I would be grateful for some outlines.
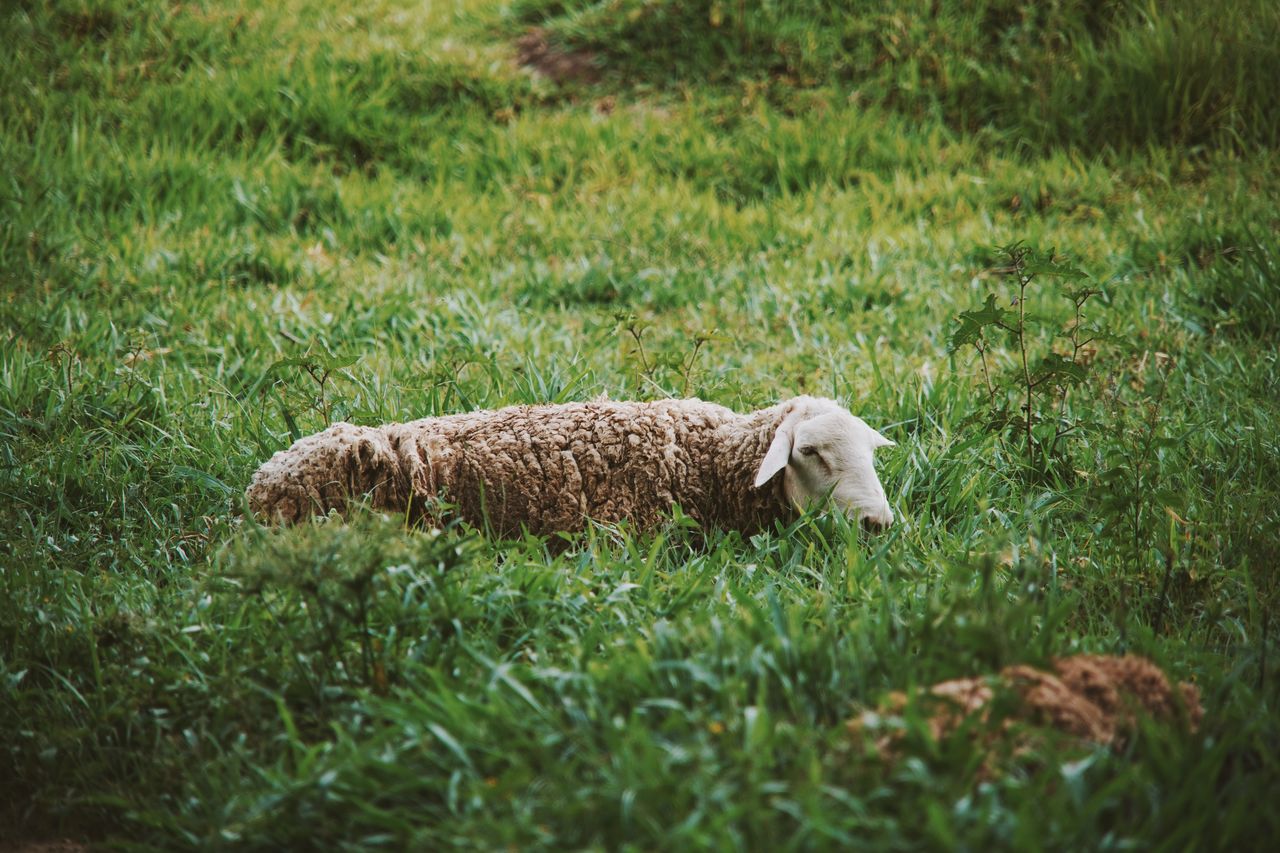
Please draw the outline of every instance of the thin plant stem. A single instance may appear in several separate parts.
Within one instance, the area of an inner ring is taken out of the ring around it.
[[[1026,393],[1024,427],[1029,464],[1034,470],[1036,458],[1032,428],[1034,385],[1031,380],[1027,355],[1026,333],[1025,296],[1031,277],[1022,273],[1025,252],[1014,257],[1014,262],[1018,272],[1020,287],[1018,300],[1019,316],[1017,331]]]

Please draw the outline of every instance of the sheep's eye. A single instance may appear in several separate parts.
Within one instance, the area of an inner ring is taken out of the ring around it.
[[[816,448],[811,446],[806,446],[799,449],[799,453],[804,456],[809,457],[816,456],[817,452]]]

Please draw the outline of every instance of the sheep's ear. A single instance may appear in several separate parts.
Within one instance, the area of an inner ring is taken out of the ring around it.
[[[895,447],[897,443],[885,437],[875,430],[872,430],[871,442],[873,450],[882,447]]]
[[[791,460],[791,423],[789,418],[782,421],[777,433],[773,433],[773,441],[769,446],[769,450],[764,456],[764,461],[760,462],[760,470],[755,472],[755,488],[759,488],[773,479],[773,475],[787,466],[787,460]]]

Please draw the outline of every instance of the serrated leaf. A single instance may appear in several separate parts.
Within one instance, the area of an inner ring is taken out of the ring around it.
[[[1050,353],[1044,357],[1034,370],[1031,381],[1038,384],[1043,381],[1051,381],[1055,384],[1061,386],[1082,384],[1087,378],[1087,371],[1085,367],[1056,353]]]
[[[981,338],[983,329],[992,326],[1000,326],[1010,312],[998,306],[994,294],[988,294],[983,307],[973,310],[961,312],[957,318],[959,324],[951,336],[948,349],[953,352],[966,345],[975,343]]]
[[[346,368],[355,364],[359,360],[359,356],[346,354],[330,355],[325,354],[313,358],[312,362],[318,366],[330,371]]]

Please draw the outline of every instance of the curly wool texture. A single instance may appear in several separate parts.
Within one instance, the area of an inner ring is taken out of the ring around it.
[[[1181,722],[1194,732],[1204,716],[1197,687],[1187,683],[1173,684],[1153,662],[1137,656],[1103,656],[1079,655],[1054,661],[1052,673],[1022,665],[1004,668],[995,679],[981,677],[954,679],[932,686],[924,695],[931,709],[927,722],[935,740],[945,737],[978,714],[985,722],[998,689],[1010,690],[1017,700],[1013,713],[1001,723],[1000,731],[1007,732],[1013,722],[1048,728],[1085,741],[1113,747],[1122,744],[1135,725],[1138,712],[1163,722]],[[893,693],[879,713],[867,713],[849,723],[854,732],[877,729],[884,714],[901,715],[909,701],[904,693]],[[891,731],[876,738],[880,753],[892,755],[899,736]]]
[[[339,423],[276,454],[257,471],[246,493],[251,511],[260,518],[289,523],[344,508],[349,500],[367,494],[373,508],[407,514],[415,521],[436,521],[440,498],[471,524],[508,536],[526,529],[535,534],[582,531],[588,518],[610,523],[626,519],[640,528],[658,525],[676,503],[701,525],[755,532],[793,514],[778,479],[757,489],[751,482],[784,415],[784,404],[745,415],[701,400],[670,400],[646,403],[604,401],[540,406],[525,406],[431,418],[373,428]]]

